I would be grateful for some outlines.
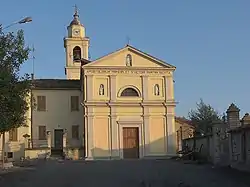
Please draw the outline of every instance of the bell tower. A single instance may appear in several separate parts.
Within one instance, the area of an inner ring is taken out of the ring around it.
[[[66,56],[66,61],[65,72],[67,79],[80,79],[81,65],[81,60],[83,59],[87,60],[89,59],[88,55],[89,43],[89,39],[90,38],[86,37],[85,28],[80,22],[79,17],[77,6],[75,6],[75,11],[73,17],[73,19],[68,27],[67,26],[68,33],[67,37],[64,38],[64,45]]]

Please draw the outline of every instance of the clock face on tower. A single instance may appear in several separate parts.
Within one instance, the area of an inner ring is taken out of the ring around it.
[[[78,29],[74,29],[73,32],[74,37],[75,36],[79,36],[80,34],[80,30]]]

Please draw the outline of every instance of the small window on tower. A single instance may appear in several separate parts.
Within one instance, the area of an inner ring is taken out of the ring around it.
[[[77,47],[74,47],[73,52],[73,60],[77,62],[80,62],[81,58],[81,48],[79,46],[75,46]]]

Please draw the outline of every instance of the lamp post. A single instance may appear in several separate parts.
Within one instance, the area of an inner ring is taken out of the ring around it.
[[[17,24],[24,24],[30,22],[32,22],[32,17],[26,17],[22,19],[13,23],[2,28],[2,30],[4,30]]]

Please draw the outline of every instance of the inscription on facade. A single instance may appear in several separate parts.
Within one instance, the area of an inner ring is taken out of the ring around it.
[[[93,70],[86,70],[85,73],[86,75],[95,74],[108,74],[112,75],[117,74],[129,74],[134,75],[132,74],[137,75],[145,75],[149,74],[150,75],[155,74],[159,75],[163,74],[161,75],[166,75],[166,74],[170,75],[170,71],[162,70],[95,70],[91,69]]]

